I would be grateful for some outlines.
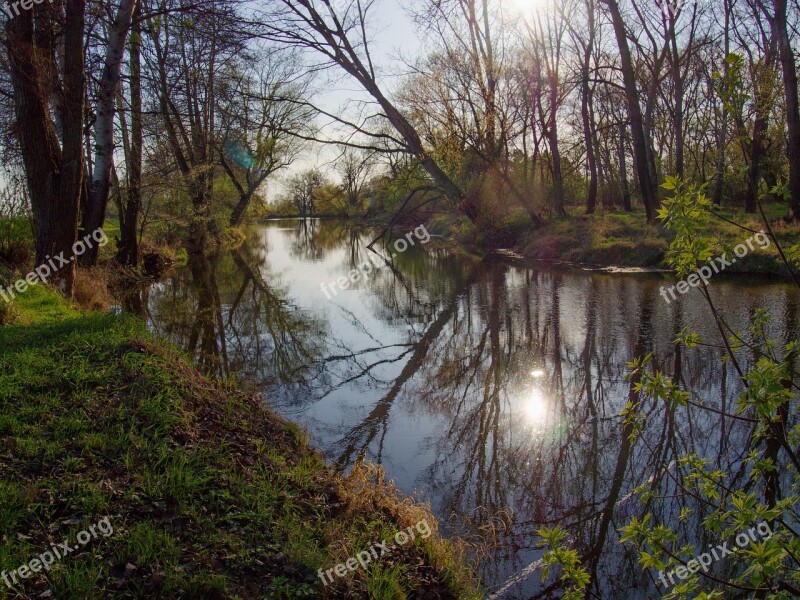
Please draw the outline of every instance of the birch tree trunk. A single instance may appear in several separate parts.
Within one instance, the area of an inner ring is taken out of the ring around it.
[[[114,121],[116,102],[125,47],[137,0],[120,0],[116,16],[110,30],[103,72],[99,88],[96,113],[95,134],[95,155],[88,202],[84,208],[82,222],[82,235],[89,234],[103,226],[109,195],[111,170],[113,166],[114,136]],[[97,261],[99,247],[95,243],[82,257],[81,263],[86,266],[93,266]]]

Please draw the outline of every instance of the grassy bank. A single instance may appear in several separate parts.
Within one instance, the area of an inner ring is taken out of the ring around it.
[[[631,267],[660,266],[669,244],[654,226],[648,226],[643,215],[622,212],[552,219],[542,229],[522,235],[515,249],[524,256],[551,261],[562,261],[593,266],[624,266]]]
[[[0,582],[0,597],[111,598],[477,598],[456,546],[439,538],[432,516],[385,485],[379,470],[360,465],[345,479],[332,474],[298,427],[265,411],[259,398],[228,382],[213,382],[197,373],[178,351],[151,337],[136,318],[77,310],[40,285],[23,294],[13,308],[11,323],[0,328],[0,570],[14,571],[65,539],[74,545],[78,534],[107,516],[115,532],[94,540],[43,571],[34,574],[12,590]],[[419,537],[324,587],[317,576],[317,569],[328,569],[425,518],[435,533],[426,539]]]
[[[669,245],[670,234],[654,225],[647,225],[643,212],[612,212],[552,219],[543,228],[535,231],[529,230],[522,232],[515,249],[524,256],[540,259],[565,261],[589,266],[652,267],[665,267],[664,258]],[[727,249],[732,256],[732,248],[754,234],[732,224],[736,223],[754,231],[765,230],[764,223],[758,217],[721,208],[718,212],[724,218],[712,217],[708,225],[708,234],[720,239],[720,249]],[[763,250],[755,243],[755,249],[727,269],[726,273],[785,274],[786,270],[773,244]],[[800,226],[781,222],[783,207],[772,206],[768,217],[776,237],[784,249],[796,244],[800,238]]]
[[[647,224],[644,213],[638,210],[630,213],[620,211],[588,215],[578,214],[560,218],[550,216],[543,227],[535,229],[527,215],[517,214],[498,224],[492,240],[487,239],[464,218],[437,216],[429,222],[428,229],[449,241],[446,245],[455,251],[481,254],[491,247],[507,248],[525,257],[552,262],[563,262],[592,267],[645,267],[666,268],[665,258],[672,234],[657,226]],[[717,217],[710,217],[707,234],[720,240],[720,253],[727,252],[732,256],[734,246],[745,242],[754,233],[736,226],[733,222],[756,232],[765,229],[763,221],[756,216],[728,209],[720,209]],[[755,249],[726,269],[726,273],[777,274],[786,276],[786,269],[773,243],[764,250],[754,243]],[[800,242],[800,225],[782,222],[786,207],[775,205],[765,207],[774,234],[785,251]]]

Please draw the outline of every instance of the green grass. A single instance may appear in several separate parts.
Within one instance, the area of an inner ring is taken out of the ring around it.
[[[26,260],[34,253],[34,247],[33,238],[30,219],[24,217],[0,217],[0,267],[5,268]]]
[[[406,545],[403,550],[323,587],[316,575],[423,517],[433,521],[428,511],[404,499],[365,468],[358,468],[345,480],[332,474],[300,428],[264,411],[259,398],[240,391],[234,384],[209,381],[188,365],[181,353],[152,338],[135,318],[79,311],[42,286],[22,295],[14,305],[14,322],[0,328],[0,569],[11,572],[57,543],[75,540],[77,533],[108,516],[115,534],[100,538],[10,590],[0,583],[0,598],[35,598],[50,588],[54,598],[412,598],[416,597],[479,598],[455,545],[435,536]]]
[[[660,264],[668,248],[668,242],[660,236],[657,227],[647,225],[643,214],[636,213],[614,212],[556,218],[551,218],[543,229],[529,230],[518,246],[518,250],[524,255],[540,259],[601,266],[632,266],[636,267],[653,266]]]
[[[630,212],[616,211],[604,213],[553,218],[541,229],[528,228],[517,248],[520,253],[534,258],[598,266],[647,267],[665,267],[664,260],[669,244],[669,233],[656,226],[647,224],[643,211]],[[755,243],[756,249],[727,269],[727,273],[785,274],[786,270],[773,244],[762,251]],[[785,249],[797,243],[800,232],[800,226],[779,221],[785,214],[785,205],[765,205],[765,210],[778,240]],[[753,234],[713,215],[709,221],[709,233],[719,238],[722,247],[730,248],[743,242]],[[756,231],[764,229],[764,224],[757,215],[747,215],[741,210],[722,208],[717,211],[723,218]]]

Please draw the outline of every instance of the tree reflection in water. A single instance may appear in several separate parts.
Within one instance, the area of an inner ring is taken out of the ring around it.
[[[743,477],[737,450],[752,433],[749,423],[689,407],[678,415],[661,407],[648,407],[642,435],[633,444],[619,412],[629,403],[639,403],[634,380],[626,380],[628,360],[652,352],[654,365],[694,392],[694,400],[728,413],[741,385],[715,348],[682,353],[671,343],[687,324],[710,341],[719,338],[698,295],[667,306],[658,296],[659,276],[616,275],[515,264],[500,260],[472,261],[435,251],[410,250],[327,302],[318,284],[333,281],[367,259],[369,234],[335,221],[274,223],[254,231],[245,245],[236,250],[191,253],[190,265],[150,291],[148,308],[153,325],[192,353],[202,369],[222,375],[245,374],[261,383],[272,406],[305,422],[314,440],[342,470],[362,457],[381,463],[402,489],[430,501],[445,528],[473,538],[494,531],[480,572],[493,590],[518,572],[524,576],[503,597],[545,597],[552,588],[539,582],[536,528],[561,523],[593,575],[592,594],[604,598],[643,598],[657,593],[656,573],[643,572],[632,555],[618,543],[617,529],[634,515],[652,511],[702,545],[702,528],[678,523],[679,499],[659,496],[642,508],[631,491],[643,482],[676,490],[681,477],[676,460],[690,451],[699,453],[736,478]],[[711,288],[733,328],[743,328],[756,307],[768,307],[777,316],[772,336],[795,335],[798,295],[790,286],[736,284],[736,295],[728,293],[733,285],[720,280]],[[681,498],[680,504],[692,507],[692,499]]]
[[[149,291],[149,317],[154,326],[175,344],[189,351],[202,371],[222,377],[238,374],[264,384],[276,381],[304,383],[307,366],[315,361],[319,350],[318,340],[324,336],[323,323],[293,303],[278,279],[270,276],[265,264],[268,247],[257,238],[237,248],[208,250],[209,246],[202,237],[190,242],[188,268],[174,272],[165,280]]]

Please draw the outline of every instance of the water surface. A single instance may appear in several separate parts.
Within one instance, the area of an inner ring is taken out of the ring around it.
[[[593,575],[593,593],[602,598],[642,598],[660,593],[657,573],[641,570],[631,549],[618,543],[618,528],[645,509],[673,523],[681,505],[673,498],[653,499],[643,508],[632,491],[640,483],[677,476],[676,459],[692,450],[728,472],[736,472],[750,430],[747,424],[689,406],[670,413],[657,406],[648,409],[641,438],[631,445],[622,434],[621,412],[633,394],[626,364],[635,357],[652,352],[654,364],[693,392],[693,400],[732,413],[739,386],[736,375],[715,346],[677,352],[673,340],[686,325],[714,344],[721,339],[705,300],[695,291],[668,305],[658,292],[666,277],[659,274],[609,274],[495,258],[476,261],[417,244],[330,298],[320,289],[367,260],[374,232],[359,230],[339,221],[292,221],[257,226],[241,249],[192,254],[190,264],[146,291],[145,306],[151,326],[191,353],[202,370],[221,376],[237,375],[257,382],[269,407],[303,424],[330,461],[344,471],[362,457],[380,464],[401,490],[431,504],[445,533],[456,533],[482,546],[473,560],[490,592],[504,598],[545,597],[557,584],[541,581],[537,528],[561,524]],[[797,335],[798,292],[782,282],[719,278],[712,283],[712,296],[733,330],[744,330],[757,308],[768,308],[773,316],[771,333],[779,339]],[[703,530],[689,523],[683,533],[700,543],[706,540]]]

